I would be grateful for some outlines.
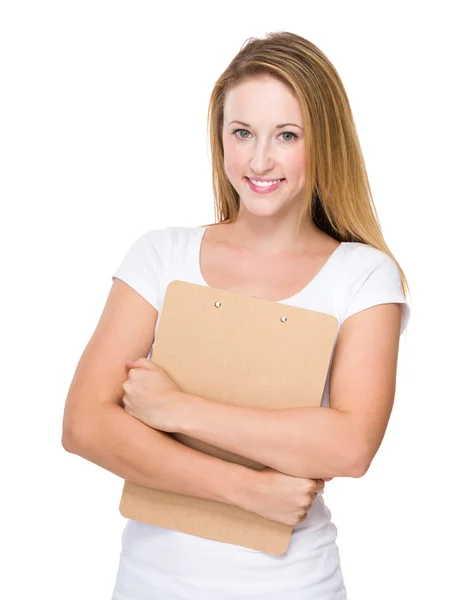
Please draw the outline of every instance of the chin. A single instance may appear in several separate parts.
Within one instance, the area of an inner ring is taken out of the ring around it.
[[[262,199],[255,203],[253,202],[246,202],[240,198],[240,206],[247,212],[257,216],[269,216],[273,215],[277,213],[284,208],[283,203],[270,203],[267,201],[263,202]]]

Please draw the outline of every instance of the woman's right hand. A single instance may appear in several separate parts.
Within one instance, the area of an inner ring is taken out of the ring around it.
[[[279,472],[269,467],[265,467],[260,470],[254,471],[254,485],[247,495],[243,508],[271,520],[292,526],[304,521],[307,517],[307,513],[319,492],[323,490],[325,481],[329,481],[334,478],[320,479],[301,478]]]

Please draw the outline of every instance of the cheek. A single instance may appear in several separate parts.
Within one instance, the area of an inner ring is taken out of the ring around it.
[[[238,173],[240,168],[238,160],[234,155],[225,154],[224,159],[224,167],[227,174],[230,179],[236,177]]]
[[[290,155],[288,162],[288,169],[292,175],[296,178],[300,178],[305,177],[306,159],[304,150],[303,151],[295,152]]]
[[[234,148],[231,145],[224,147],[224,165],[225,171],[229,179],[240,179],[242,175],[240,174],[245,172],[246,166],[245,160],[242,152],[239,152]]]

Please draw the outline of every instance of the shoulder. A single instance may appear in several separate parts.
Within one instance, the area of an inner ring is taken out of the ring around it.
[[[145,271],[157,271],[165,266],[169,260],[171,249],[171,233],[168,226],[159,228],[150,229],[138,235],[129,243],[123,260],[115,275],[129,271],[137,272]]]
[[[344,252],[345,256],[343,268],[345,280],[345,310],[343,320],[364,309],[378,304],[391,303],[403,303],[402,324],[401,332],[405,329],[409,319],[410,311],[407,300],[403,292],[400,271],[395,260],[384,252],[370,245],[362,243],[352,243],[346,242],[344,246]]]
[[[344,263],[343,267],[348,285],[352,285],[366,279],[371,274],[375,272],[383,273],[396,279],[400,277],[400,271],[394,259],[384,252],[368,244],[357,242],[343,242]]]
[[[140,241],[147,246],[150,245],[160,244],[165,242],[171,237],[170,227],[162,227],[160,228],[150,229],[140,234],[137,238],[134,243]]]
[[[395,263],[391,257],[384,252],[368,244],[359,242],[343,242],[344,250],[346,257],[346,262],[350,265],[355,267],[360,265],[362,266],[386,263]]]
[[[184,247],[189,241],[194,239],[203,232],[203,228],[196,226],[170,226],[166,228],[168,232],[169,238],[172,244],[176,247]]]
[[[159,253],[163,252],[167,253],[177,246],[181,246],[198,233],[199,227],[173,226],[166,226],[159,228],[151,229],[144,232],[135,239],[132,245],[137,247],[146,251],[155,251]]]

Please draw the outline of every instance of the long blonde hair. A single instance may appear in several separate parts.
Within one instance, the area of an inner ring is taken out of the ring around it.
[[[263,39],[251,37],[247,40],[214,85],[208,106],[207,124],[212,160],[212,183],[217,223],[208,226],[236,221],[239,209],[239,196],[225,174],[222,132],[225,95],[233,87],[250,78],[269,75],[286,85],[299,102],[305,126],[306,154],[306,182],[299,226],[304,217],[312,218],[315,225],[338,241],[359,242],[368,244],[382,251],[392,258],[399,269],[403,292],[406,300],[409,287],[403,271],[385,243],[373,199],[355,124],[347,95],[338,73],[327,57],[314,44],[300,36],[289,32],[271,32]]]

